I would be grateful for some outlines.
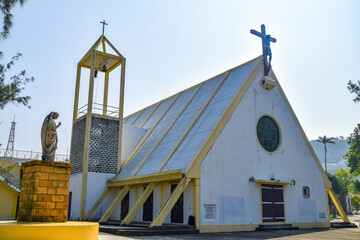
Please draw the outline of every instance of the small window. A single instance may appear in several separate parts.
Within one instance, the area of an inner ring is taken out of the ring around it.
[[[303,186],[303,197],[305,198],[309,198],[310,196],[310,191],[309,187],[305,186]]]

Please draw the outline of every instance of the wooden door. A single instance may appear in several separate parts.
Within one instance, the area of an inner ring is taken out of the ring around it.
[[[282,185],[277,185],[263,184],[261,185],[262,201],[262,210],[263,222],[285,222],[284,208],[283,187]]]
[[[153,221],[153,194],[152,192],[145,202],[143,206],[143,221]]]
[[[128,213],[129,211],[129,191],[126,196],[124,198],[121,203],[121,218],[119,219],[123,220]]]
[[[181,195],[174,206],[171,211],[171,223],[183,223],[183,194],[181,194]],[[171,193],[175,189],[177,185],[171,185]]]

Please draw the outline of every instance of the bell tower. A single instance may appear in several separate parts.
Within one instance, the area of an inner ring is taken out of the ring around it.
[[[121,164],[122,126],[124,98],[125,68],[126,59],[121,54],[104,35],[104,30],[103,33],[78,63],[77,68],[73,117],[70,160],[74,165],[71,175],[70,188],[71,193],[70,197],[74,203],[72,209],[80,209],[80,213],[75,214],[73,218],[84,219],[86,212],[86,199],[92,196],[91,189],[96,187],[92,185],[90,190],[87,185],[94,181],[108,179],[119,171]],[[81,75],[82,71],[90,71],[88,86],[88,97],[87,103],[83,106],[79,107],[79,99]],[[120,81],[118,106],[108,106],[109,95],[109,81]],[[100,76],[104,78],[104,87],[103,98],[101,103],[94,102],[94,83]],[[71,183],[82,181],[81,188],[81,195]],[[109,74],[116,70],[120,70],[120,79],[111,77],[118,74]]]

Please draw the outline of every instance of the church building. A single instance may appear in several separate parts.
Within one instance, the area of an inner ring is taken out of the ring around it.
[[[117,221],[123,225],[136,221],[148,223],[150,228],[168,224],[194,224],[200,232],[251,231],[264,224],[274,223],[287,224],[301,228],[330,228],[328,193],[334,200],[345,221],[346,217],[336,199],[330,183],[273,71],[269,67],[265,56],[260,56],[138,111],[123,118],[125,67],[125,59],[103,34],[78,64],[70,161],[74,164],[70,178],[69,216],[70,220],[95,220],[100,222]],[[119,106],[111,110],[107,103],[110,72],[121,68]],[[81,110],[78,106],[79,98],[80,74],[82,67],[90,70],[88,104]],[[103,104],[93,103],[94,79],[97,74],[105,77]]]

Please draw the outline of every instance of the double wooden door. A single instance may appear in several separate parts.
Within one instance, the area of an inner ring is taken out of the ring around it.
[[[262,212],[263,222],[285,222],[284,200],[283,191],[283,187],[282,185],[278,185],[263,184],[261,185],[262,205]]]

